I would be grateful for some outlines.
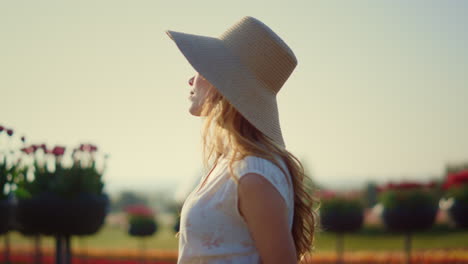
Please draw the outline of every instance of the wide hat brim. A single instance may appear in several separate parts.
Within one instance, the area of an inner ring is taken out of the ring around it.
[[[176,44],[179,49],[194,69],[204,77],[232,104],[234,108],[256,128],[274,141],[278,145],[285,147],[280,125],[276,94],[262,82],[243,64],[239,58],[228,49],[221,39],[214,37],[191,34],[167,30],[166,33]]]

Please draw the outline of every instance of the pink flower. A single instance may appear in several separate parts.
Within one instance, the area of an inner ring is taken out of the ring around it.
[[[126,207],[125,210],[128,214],[132,215],[145,216],[153,216],[154,214],[153,210],[152,210],[148,207],[144,205],[140,205],[139,204],[135,205],[131,205]]]
[[[337,193],[333,191],[329,190],[321,190],[319,193],[319,197],[322,199],[331,199],[337,197]]]
[[[89,144],[81,144],[79,148],[81,151],[88,152],[93,152],[97,151],[97,147],[95,145]]]
[[[88,147],[87,148],[87,144],[80,144],[79,149],[81,151],[87,151]]]
[[[30,146],[26,148],[22,148],[21,151],[29,155],[29,154],[34,153],[35,149],[34,150],[33,146]]]

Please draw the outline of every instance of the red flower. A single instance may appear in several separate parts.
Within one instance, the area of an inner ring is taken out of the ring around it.
[[[428,188],[432,188],[436,186],[436,183],[432,181],[426,184],[424,183],[415,182],[405,181],[406,182],[394,183],[391,182],[386,185],[377,187],[377,191],[380,192],[390,190],[408,190],[417,189]]]
[[[11,129],[7,129],[6,131],[9,136],[12,136],[14,133],[15,132]]]
[[[87,144],[80,144],[79,150],[82,151],[87,151],[88,149],[88,148]]]
[[[420,183],[410,182],[403,182],[405,183],[400,183],[400,184],[395,186],[395,188],[404,189],[412,189],[421,188],[425,187],[425,185]]]
[[[40,147],[37,145],[33,145],[35,144],[31,145],[31,147],[33,150],[33,152],[37,152],[35,151]]]
[[[81,144],[79,148],[82,151],[89,152],[93,152],[97,151],[97,147],[95,145],[89,144]]]
[[[454,186],[459,186],[464,184],[468,184],[468,170],[463,170],[454,173],[448,174],[447,177],[446,181],[443,185],[444,190],[445,189],[448,189]]]
[[[65,147],[57,146],[52,150],[52,154],[56,155],[54,156],[59,156],[63,155],[65,151]]]
[[[41,144],[39,147],[43,149],[44,153],[47,153],[47,148],[45,144]]]
[[[142,216],[153,216],[154,212],[148,207],[144,205],[130,205],[125,208],[125,210],[128,214]]]
[[[0,125],[0,132],[2,132],[5,128],[4,127]]]
[[[436,187],[437,186],[437,182],[435,181],[431,181],[427,186],[427,187],[432,188]]]
[[[96,152],[98,148],[96,147],[98,146],[92,145],[91,146],[91,152]]]

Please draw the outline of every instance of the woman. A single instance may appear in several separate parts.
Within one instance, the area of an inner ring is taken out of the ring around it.
[[[287,264],[297,263],[312,247],[316,222],[316,213],[312,208],[315,199],[307,187],[303,168],[299,160],[286,150],[279,123],[276,95],[297,64],[295,54],[269,27],[257,19],[248,16],[243,18],[217,38],[170,31],[166,32],[197,72],[189,81],[191,106],[189,110],[192,115],[204,117],[203,138],[204,165],[212,165],[210,172],[202,178],[199,184],[186,199],[181,211],[178,264],[194,263]]]

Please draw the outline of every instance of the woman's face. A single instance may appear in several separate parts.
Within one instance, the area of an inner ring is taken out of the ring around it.
[[[194,77],[189,79],[189,84],[192,88],[190,92],[189,100],[191,101],[191,105],[189,111],[192,115],[197,116],[201,116],[202,107],[206,99],[210,94],[214,92],[214,86],[207,80],[201,75],[197,72]]]

